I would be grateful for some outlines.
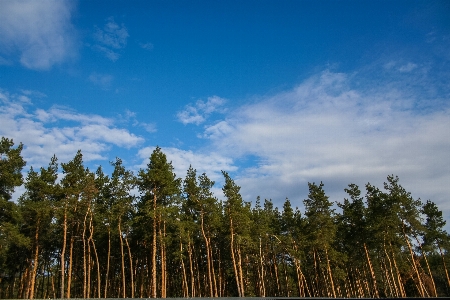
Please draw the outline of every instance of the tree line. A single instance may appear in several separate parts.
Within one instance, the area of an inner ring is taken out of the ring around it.
[[[216,199],[211,190],[215,183],[205,174],[198,174],[193,167],[189,168],[184,179],[177,177],[173,167],[159,147],[154,150],[146,167],[135,174],[126,168],[118,157],[112,162],[113,172],[108,176],[100,167],[94,172],[84,166],[82,152],[78,151],[71,161],[59,164],[54,155],[47,166],[36,170],[31,167],[23,179],[22,171],[26,164],[21,155],[23,145],[14,146],[13,140],[2,137],[0,145],[0,298],[46,298],[229,297],[233,296],[324,297],[426,297],[449,296],[450,280],[448,272],[450,237],[444,228],[446,222],[436,204],[429,200],[424,203],[415,199],[400,185],[398,177],[388,176],[382,189],[367,183],[363,193],[357,185],[350,183],[345,190],[348,196],[341,202],[331,202],[322,183],[308,183],[309,193],[303,202],[304,212],[293,206],[288,198],[280,209],[269,199],[256,198],[253,204],[242,199],[239,186],[224,170],[223,200]],[[17,201],[11,201],[14,188],[23,185],[25,189]]]

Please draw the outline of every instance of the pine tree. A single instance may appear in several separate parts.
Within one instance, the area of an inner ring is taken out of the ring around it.
[[[14,143],[12,139],[2,137],[0,143],[0,269],[0,273],[7,274],[10,279],[14,281],[16,272],[20,271],[18,263],[22,259],[16,255],[21,251],[17,251],[18,248],[28,248],[30,245],[30,240],[21,233],[20,229],[23,223],[23,219],[18,206],[12,200],[12,194],[17,186],[22,185],[23,181],[21,170],[26,164],[21,155],[23,148],[22,143],[14,149]],[[14,298],[18,295],[13,295],[14,291],[11,292],[7,297]]]
[[[19,202],[25,223],[22,229],[27,235],[32,242],[32,255],[29,260],[30,268],[28,283],[29,288],[26,292],[26,298],[33,299],[35,294],[36,278],[38,266],[42,264],[40,260],[42,251],[51,244],[50,240],[52,232],[52,219],[54,216],[54,204],[59,194],[56,182],[58,169],[57,160],[55,156],[53,156],[47,168],[41,168],[39,173],[34,171],[32,167],[28,173],[25,185],[26,192],[20,197]],[[48,262],[52,257],[45,257],[44,259]]]
[[[324,184],[322,182],[318,185],[308,182],[309,192],[308,198],[304,200],[306,223],[305,228],[307,233],[308,253],[314,267],[313,271],[314,275],[314,285],[313,283],[314,296],[321,296],[336,297],[337,295],[330,259],[336,259],[337,253],[333,247],[335,239],[337,228],[335,221],[335,214],[332,208],[333,203],[330,201],[323,188]]]
[[[250,206],[244,202],[240,193],[239,194],[240,188],[228,174],[226,171],[221,171],[225,179],[225,183],[222,189],[226,199],[224,203],[225,217],[228,222],[228,233],[230,241],[229,241],[233,270],[239,297],[245,297],[245,276],[243,270],[243,257],[245,257],[245,249],[251,241],[249,236],[250,234],[249,230],[251,227]]]
[[[158,146],[150,156],[150,161],[147,166],[147,169],[139,171],[138,181],[141,194],[141,209],[152,221],[152,232],[151,269],[151,297],[157,298],[157,271],[158,241],[159,243],[159,253],[161,288],[161,293],[160,297],[166,298],[167,277],[166,228],[168,210],[174,203],[176,196],[180,194],[180,189],[181,179],[176,178],[171,162],[168,162],[166,156]]]

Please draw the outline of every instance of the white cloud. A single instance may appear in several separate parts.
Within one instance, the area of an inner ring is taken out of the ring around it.
[[[190,104],[185,106],[185,109],[177,113],[177,117],[179,121],[186,125],[187,124],[194,124],[198,125],[204,122],[208,117],[210,115],[215,112],[225,112],[221,108],[226,102],[226,100],[217,96],[211,96],[213,97],[208,97],[207,101],[199,100],[194,105]]]
[[[39,70],[45,70],[76,55],[76,34],[71,21],[72,12],[74,8],[74,1],[44,0],[40,1],[26,0],[22,1],[6,0],[2,0],[0,5],[0,52],[9,56],[15,56],[18,51],[21,64],[27,68]],[[2,59],[2,61],[8,63],[8,59]]]
[[[120,25],[115,22],[113,17],[108,17],[107,22],[102,29],[95,27],[94,38],[97,43],[94,47],[96,50],[104,53],[106,57],[112,61],[116,61],[120,56],[119,52],[116,52],[126,47],[127,43],[127,39],[129,36],[127,29],[123,24]]]
[[[128,149],[143,143],[143,138],[136,135],[123,128],[117,128],[114,124],[114,120],[91,114],[92,115],[81,114],[63,107],[53,107],[47,110],[38,109],[31,113],[32,103],[19,100],[25,96],[21,94],[11,94],[0,90],[0,118],[2,126],[0,126],[0,135],[13,138],[16,143],[22,142],[25,146],[22,154],[29,165],[40,167],[47,164],[51,156],[55,153],[59,160],[64,162],[72,159],[78,149],[82,149],[85,161],[110,159],[107,152],[112,146]]]
[[[131,111],[127,109],[125,112],[124,116],[120,115],[120,119],[123,121],[128,123],[131,122],[134,127],[139,127],[143,128],[146,132],[152,133],[157,132],[157,127],[155,123],[150,123],[142,122],[138,121],[136,113]]]
[[[409,62],[405,65],[400,66],[398,70],[403,73],[405,73],[410,72],[418,67],[417,64],[416,64]]]
[[[112,75],[106,74],[100,74],[93,72],[88,78],[92,83],[102,88],[103,89],[109,89],[114,78]]]
[[[237,170],[237,168],[234,164],[232,159],[222,155],[217,152],[197,152],[170,147],[162,147],[162,151],[166,154],[168,161],[171,161],[174,167],[174,171],[178,177],[184,178],[190,165],[197,170],[198,175],[205,173],[212,180],[218,182],[222,182],[222,177],[221,170],[232,172]],[[145,169],[149,161],[149,158],[156,147],[146,147],[139,150],[138,157],[143,160],[141,164],[135,167],[138,168]]]
[[[149,51],[153,50],[154,46],[152,43],[148,42],[144,43],[139,43],[140,47],[144,49]]]
[[[295,205],[301,206],[301,200],[307,197],[307,182],[325,182],[325,189],[334,201],[342,201],[344,196],[343,189],[350,183],[358,183],[364,190],[364,184],[370,182],[381,188],[388,174],[399,175],[402,184],[416,197],[435,200],[450,216],[450,205],[445,201],[450,193],[449,180],[450,157],[447,152],[450,147],[450,110],[448,105],[437,109],[431,104],[428,111],[417,110],[417,104],[430,96],[415,93],[417,87],[399,83],[396,87],[379,82],[376,91],[370,85],[356,88],[352,87],[355,78],[345,74],[326,71],[306,80],[292,90],[266,98],[261,98],[258,102],[241,107],[227,114],[225,119],[205,127],[204,137],[210,139],[220,156],[241,159],[248,156],[256,158],[257,165],[240,171],[236,179],[246,200],[254,200],[257,195],[278,201],[279,206],[286,197],[296,200]]]

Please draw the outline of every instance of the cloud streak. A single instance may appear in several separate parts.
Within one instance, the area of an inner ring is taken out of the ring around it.
[[[415,197],[430,198],[438,202],[442,208],[450,210],[450,206],[445,200],[450,193],[448,168],[450,161],[448,154],[450,147],[450,109],[448,105],[435,107],[430,102],[423,111],[423,98],[429,99],[422,89],[406,85],[387,85],[374,90],[372,84],[361,84],[361,79],[351,74],[337,73],[326,70],[306,80],[291,90],[268,97],[229,112],[224,119],[206,126],[203,137],[210,140],[214,147],[221,155],[235,160],[247,157],[256,157],[257,165],[238,172],[237,179],[247,200],[252,200],[258,195],[280,201],[287,197],[298,200],[297,205],[307,196],[307,182],[324,181],[326,190],[335,200],[342,201],[344,196],[343,189],[350,183],[364,184],[370,182],[380,187],[388,174],[398,175],[404,185]]]
[[[194,105],[190,104],[185,106],[184,110],[178,112],[177,117],[180,122],[184,124],[193,124],[198,125],[206,121],[206,120],[212,113],[217,112],[223,112],[222,106],[226,103],[226,100],[220,97],[216,96],[211,96],[213,97],[208,97],[207,101],[197,100]]]
[[[29,69],[42,70],[49,70],[53,65],[61,63],[72,57],[76,56],[77,51],[76,40],[76,33],[71,21],[72,14],[74,9],[73,1],[55,0],[34,1],[30,0],[22,1],[5,0],[0,2],[0,50],[1,53],[14,60],[17,54],[22,65]],[[10,59],[2,58],[3,64],[9,64]]]
[[[109,59],[114,62],[117,61],[120,56],[119,51],[125,48],[127,44],[127,39],[129,36],[127,28],[122,24],[120,25],[115,22],[113,17],[109,17],[106,23],[102,29],[95,27],[94,38],[96,40],[97,44],[93,46],[97,51],[101,52]]]
[[[0,128],[0,135],[13,138],[16,143],[23,142],[25,146],[23,153],[25,159],[29,165],[40,167],[47,164],[50,158],[54,153],[61,161],[69,161],[79,148],[83,151],[85,161],[100,160],[109,160],[108,152],[112,146],[128,149],[139,145],[145,140],[123,128],[117,128],[114,124],[114,120],[95,115],[89,115],[78,113],[65,107],[53,107],[48,110],[40,109],[33,110],[31,101],[24,101],[24,94],[11,94],[6,91],[0,90],[0,118],[3,124]]]

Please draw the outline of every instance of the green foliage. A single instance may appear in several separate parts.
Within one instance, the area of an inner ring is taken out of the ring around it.
[[[418,296],[434,295],[434,286],[439,296],[449,296],[450,280],[447,268],[449,264],[450,235],[444,230],[446,223],[442,213],[434,202],[415,199],[400,184],[399,178],[391,175],[381,189],[367,182],[364,195],[356,184],[349,184],[345,190],[349,196],[341,202],[329,200],[323,184],[308,183],[309,193],[303,204],[303,214],[286,198],[282,207],[276,207],[271,199],[257,198],[253,206],[242,198],[240,188],[227,172],[222,172],[224,180],[222,202],[212,193],[215,183],[204,173],[199,175],[191,165],[184,179],[177,178],[172,165],[159,146],[154,150],[145,169],[139,171],[136,177],[118,157],[112,164],[114,171],[107,176],[100,166],[94,174],[84,167],[82,154],[79,150],[71,161],[61,164],[62,176],[59,182],[57,157],[51,158],[49,166],[35,170],[31,167],[24,181],[20,170],[26,165],[21,156],[22,144],[15,148],[12,140],[2,138],[0,150],[0,298],[56,298],[62,294],[80,298],[105,297],[153,297],[155,285],[157,296],[180,297],[272,296],[277,297],[352,297],[356,298]],[[23,184],[25,191],[16,202],[10,201],[14,188]]]
[[[14,144],[13,140],[8,138],[2,137],[0,144],[0,198],[7,200],[11,200],[11,195],[15,187],[20,186],[23,182],[21,170],[26,164],[21,155],[21,151],[23,150],[23,146],[21,143],[17,148],[13,148]]]

